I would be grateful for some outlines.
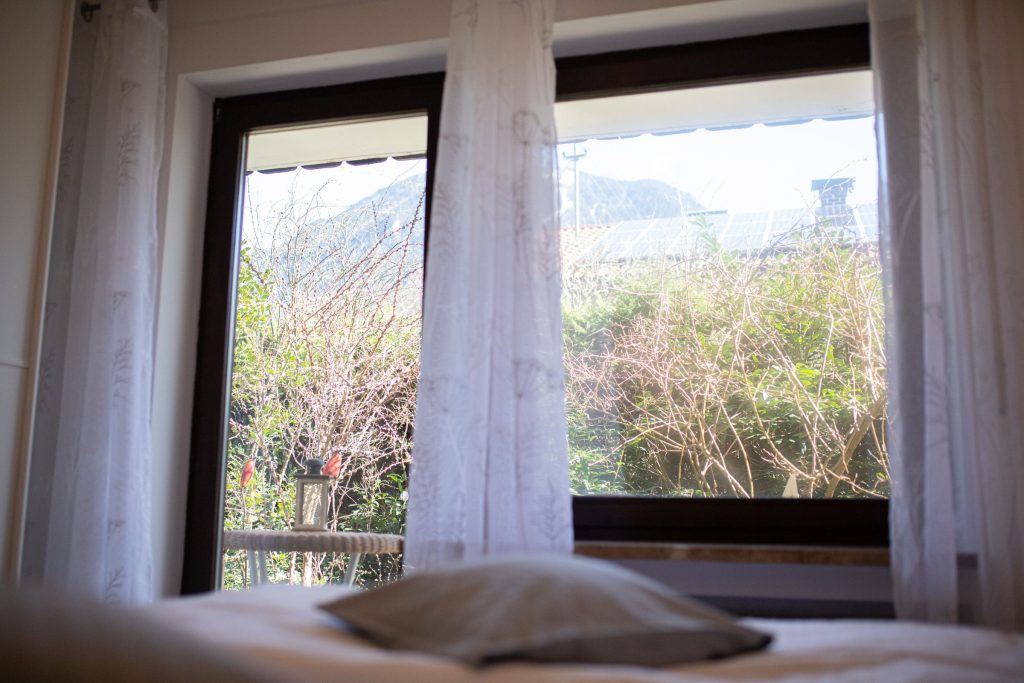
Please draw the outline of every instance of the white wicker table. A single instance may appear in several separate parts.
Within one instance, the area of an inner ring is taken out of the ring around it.
[[[243,550],[247,552],[250,577],[253,586],[268,583],[265,556],[266,551],[303,552],[332,552],[349,554],[350,558],[344,577],[345,586],[354,583],[357,566],[363,554],[392,554],[402,552],[404,538],[400,535],[354,532],[307,531],[240,530],[225,530],[223,536],[223,549],[228,550]]]

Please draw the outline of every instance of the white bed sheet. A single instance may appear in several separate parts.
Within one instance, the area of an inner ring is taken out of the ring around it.
[[[1024,636],[976,628],[879,621],[845,620],[747,620],[748,625],[772,632],[776,639],[767,651],[728,659],[659,669],[628,667],[510,663],[474,668],[430,655],[380,649],[338,628],[336,619],[315,607],[352,590],[341,586],[307,587],[272,585],[241,592],[222,592],[166,601],[149,608],[150,616],[289,679],[315,681],[357,681],[363,683],[441,683],[529,681],[539,683],[634,683],[728,681],[869,681],[902,683],[912,681],[1024,681]]]

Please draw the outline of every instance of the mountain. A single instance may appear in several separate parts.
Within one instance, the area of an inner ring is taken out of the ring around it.
[[[395,182],[381,189],[351,205],[330,220],[345,225],[358,226],[362,230],[377,237],[381,237],[415,220],[414,234],[422,235],[423,218],[425,213],[425,174],[417,174]]]
[[[580,212],[579,225],[606,225],[632,220],[680,217],[691,211],[698,211],[705,208],[690,194],[660,181],[649,179],[629,181],[583,173],[579,173]],[[563,174],[561,181],[561,211],[563,228],[577,225],[574,205],[575,193],[572,174]]]
[[[329,218],[313,221],[290,242],[288,248],[270,256],[273,264],[266,264],[282,274],[281,281],[299,283],[326,292],[335,291],[341,279],[353,277],[393,278],[395,272],[422,264],[424,239],[425,192],[425,174],[417,174],[397,181],[369,195]],[[682,217],[685,212],[703,209],[690,194],[655,180],[628,181],[581,173],[579,177],[580,225],[617,225],[630,221]],[[572,175],[563,175],[560,189],[561,201],[561,224],[563,228],[574,228],[577,219],[574,207],[576,194]]]
[[[580,218],[581,225],[613,224],[631,220],[678,217],[704,208],[691,194],[656,180],[622,180],[584,173],[579,173]],[[425,182],[424,174],[406,178],[380,190],[352,205],[332,220],[349,224],[373,226],[374,234],[381,235],[394,227],[409,222],[419,206],[419,222],[422,222],[423,208],[420,204]],[[563,174],[560,184],[561,206],[561,222],[564,228],[576,225],[576,215],[574,205],[576,195],[572,174]]]

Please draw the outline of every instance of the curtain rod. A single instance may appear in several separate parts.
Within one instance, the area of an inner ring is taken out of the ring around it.
[[[102,6],[102,3],[91,3],[84,1],[79,6],[81,16],[87,23],[92,21],[95,12],[99,10]],[[149,0],[149,6],[153,12],[158,12],[159,0]]]

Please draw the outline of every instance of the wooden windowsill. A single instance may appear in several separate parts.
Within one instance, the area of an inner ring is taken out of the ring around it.
[[[889,566],[888,548],[837,546],[805,546],[661,543],[591,541],[576,541],[575,554],[605,559],[660,560],[751,563],[860,566]]]

